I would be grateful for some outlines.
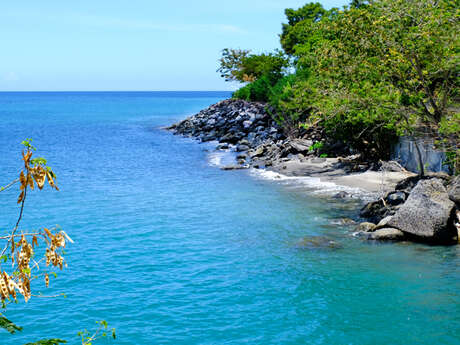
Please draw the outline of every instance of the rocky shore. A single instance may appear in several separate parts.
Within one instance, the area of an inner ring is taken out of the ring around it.
[[[361,159],[361,156],[342,143],[332,142],[327,138],[321,129],[301,129],[293,135],[287,136],[283,128],[277,124],[269,113],[265,104],[230,99],[222,101],[168,128],[173,133],[198,139],[203,142],[217,141],[216,150],[233,150],[237,158],[235,164],[224,166],[220,169],[228,170],[253,168],[270,170],[288,176],[312,176],[341,185],[359,188],[380,194],[378,200],[365,205],[360,212],[361,219],[367,221],[360,224],[355,235],[368,240],[391,241],[409,240],[437,244],[449,244],[458,243],[460,223],[460,179],[441,173],[429,174],[422,180],[416,175],[407,171],[396,162],[371,162]],[[347,193],[339,193],[336,197],[347,197]]]

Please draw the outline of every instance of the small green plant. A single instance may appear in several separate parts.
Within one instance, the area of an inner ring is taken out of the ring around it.
[[[81,344],[84,345],[92,345],[95,340],[102,338],[111,338],[116,339],[116,332],[115,328],[108,329],[108,323],[104,320],[100,320],[102,321],[97,321],[98,327],[96,331],[92,334],[87,330],[85,329],[84,331],[78,332],[78,335],[81,339]]]
[[[329,156],[325,153],[324,153],[320,155],[320,158],[326,158]]]
[[[324,146],[324,143],[322,142],[318,142],[314,143],[311,147],[310,145],[309,151],[312,152],[317,150],[321,150]]]

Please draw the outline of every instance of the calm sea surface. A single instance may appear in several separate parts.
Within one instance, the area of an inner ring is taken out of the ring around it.
[[[352,237],[350,228],[340,225],[339,218],[355,216],[360,201],[350,202],[336,201],[320,190],[333,188],[310,182],[271,181],[251,171],[222,171],[214,164],[221,159],[212,152],[212,147],[172,135],[160,128],[194,113],[217,101],[228,97],[229,93],[181,92],[154,92],[150,93],[0,93],[0,186],[17,177],[20,166],[20,141],[30,137],[55,170],[61,191],[32,192],[26,207],[23,229],[60,224],[76,242],[68,248],[68,269],[51,279],[51,288],[46,290],[42,281],[35,282],[35,289],[52,295],[65,291],[67,298],[33,299],[27,304],[10,305],[5,315],[25,329],[14,336],[0,330],[0,344],[19,344],[48,337],[60,337],[78,345],[77,330],[94,328],[97,320],[106,319],[118,332],[118,344],[460,344],[460,249],[407,244],[381,245],[365,243]],[[17,218],[16,191],[0,192],[0,230],[11,229]]]

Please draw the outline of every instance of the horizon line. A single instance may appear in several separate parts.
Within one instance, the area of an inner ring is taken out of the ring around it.
[[[231,90],[0,90],[0,93],[6,93],[11,92],[18,93],[25,92],[23,93],[30,92],[85,92],[234,92]]]

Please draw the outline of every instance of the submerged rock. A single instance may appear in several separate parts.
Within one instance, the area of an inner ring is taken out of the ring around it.
[[[370,233],[368,238],[369,240],[386,241],[400,241],[405,239],[405,234],[401,231],[397,229],[393,228],[382,228]]]
[[[371,232],[375,230],[376,226],[374,223],[366,222],[361,222],[356,228],[357,231],[360,232]]]
[[[335,199],[342,199],[347,198],[350,194],[344,191],[342,191],[337,193],[332,197]]]
[[[321,236],[312,236],[310,237],[305,237],[301,239],[296,243],[295,247],[301,249],[339,249],[343,247],[341,244],[329,238]]]
[[[226,171],[229,170],[237,170],[248,169],[248,166],[242,165],[226,165],[228,166],[224,166],[219,169],[224,170]]]

